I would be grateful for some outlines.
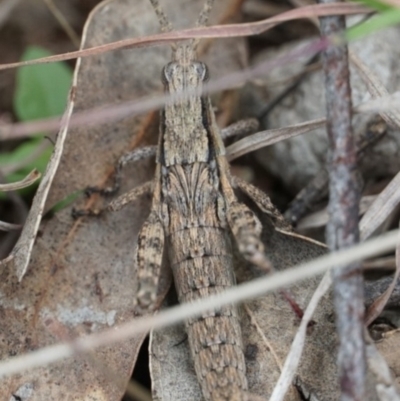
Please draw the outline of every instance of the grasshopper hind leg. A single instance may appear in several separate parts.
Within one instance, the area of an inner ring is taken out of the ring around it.
[[[239,189],[246,195],[256,204],[259,209],[270,217],[274,224],[276,228],[283,232],[291,232],[292,228],[290,224],[273,204],[270,199],[268,195],[267,195],[259,189],[243,180],[236,177],[232,177],[233,185],[234,187]]]
[[[227,220],[239,251],[245,259],[263,270],[264,271],[269,272],[274,269],[264,252],[264,246],[260,238],[262,229],[261,223],[254,213],[244,204],[237,201],[228,206],[227,215]]]
[[[137,269],[137,277],[136,296],[134,300],[134,306],[139,313],[151,311],[154,306],[156,298],[162,263],[165,237],[163,226],[156,213],[153,210],[143,225],[138,237],[137,248],[135,256],[135,265]]]

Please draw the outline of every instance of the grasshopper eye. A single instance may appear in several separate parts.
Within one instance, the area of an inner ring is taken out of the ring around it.
[[[208,67],[204,64],[204,71],[203,82],[207,82],[209,79],[210,78],[209,71]]]
[[[171,82],[174,71],[176,67],[176,63],[175,62],[171,62],[167,64],[163,68],[161,76],[161,80],[164,86],[166,86]]]
[[[208,81],[209,77],[209,72],[208,67],[204,63],[195,61],[194,64],[195,70],[196,68],[197,75],[201,77],[201,81],[204,82]]]

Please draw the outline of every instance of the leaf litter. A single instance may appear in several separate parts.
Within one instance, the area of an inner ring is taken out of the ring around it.
[[[384,234],[379,237],[345,250],[322,256],[316,259],[296,266],[278,273],[242,284],[225,292],[194,303],[180,305],[161,312],[154,316],[144,316],[119,325],[117,330],[113,328],[85,336],[78,337],[70,341],[62,342],[47,346],[0,362],[0,378],[52,363],[91,351],[100,347],[118,343],[153,329],[174,325],[190,317],[198,315],[211,308],[255,298],[267,293],[281,288],[290,286],[325,272],[338,264],[349,263],[384,253],[397,247],[400,230],[395,230]]]
[[[30,338],[29,344],[16,341],[18,352],[25,352],[34,347],[39,347],[57,340],[64,340],[83,333],[96,332],[107,326],[113,326],[116,322],[120,323],[132,316],[133,310],[126,305],[117,313],[120,309],[116,307],[122,300],[131,299],[132,295],[130,288],[124,289],[115,282],[111,284],[107,283],[110,275],[125,283],[129,274],[130,261],[129,257],[133,252],[135,233],[141,224],[141,218],[146,207],[145,201],[135,210],[124,213],[125,220],[110,215],[105,219],[111,232],[101,233],[104,222],[89,221],[79,222],[71,224],[68,209],[56,215],[53,219],[43,223],[43,230],[32,258],[32,265],[26,278],[29,283],[16,284],[9,270],[4,273],[9,286],[11,282],[14,290],[13,296],[22,291],[33,299],[34,308],[28,309],[31,318],[30,324],[45,326],[48,335],[41,338],[41,333],[33,331],[32,335],[36,341],[33,346]],[[147,142],[143,134],[144,130],[150,127],[156,130],[154,122],[154,115],[150,115],[129,122],[131,127],[135,127],[133,135],[126,126],[130,125],[125,121],[107,126],[95,133],[88,133],[88,128],[74,129],[78,132],[66,139],[65,153],[62,157],[59,170],[54,181],[54,186],[51,190],[48,204],[50,205],[61,199],[73,189],[82,189],[88,182],[105,182],[112,171],[113,161],[122,149],[127,149],[126,143],[133,147],[139,142]],[[278,258],[277,265],[287,266],[309,258],[311,254],[325,252],[319,247],[306,241],[277,234],[271,231],[265,240],[267,244],[275,236],[283,236],[271,247],[272,251],[271,259]],[[80,369],[83,363],[87,369],[88,362],[77,357],[74,362],[65,363],[73,372],[75,376],[72,381],[81,391],[91,383],[90,395],[100,399],[108,394],[121,394],[122,388],[115,389],[115,383],[107,383],[104,377],[98,379],[96,369],[85,376]],[[87,106],[91,107],[99,99],[93,98],[98,88],[92,88],[100,83],[96,81],[96,72],[102,77],[95,67],[96,61],[88,60],[88,64],[83,60],[79,72],[76,99],[76,108],[80,109]],[[109,366],[111,359],[118,367],[111,366],[117,371],[123,370],[127,379],[131,366],[128,360],[132,362],[141,340],[132,340],[124,344],[120,344],[117,349],[109,347],[94,355],[95,361],[105,357]],[[261,311],[259,317],[255,319],[259,327],[264,326],[264,331],[268,334],[282,324],[265,322],[265,313],[269,313],[268,301],[264,304],[259,300],[255,305],[255,309]],[[130,188],[150,176],[147,162],[142,166],[136,166],[133,176],[129,177],[126,188]],[[105,248],[105,244],[112,244],[116,248],[112,256],[104,254],[112,251],[102,252],[98,249],[87,249],[83,243],[83,239],[87,240],[89,247],[94,248],[94,244],[101,245],[97,248]],[[82,295],[78,295],[79,291],[74,291],[74,298],[85,300],[81,305],[74,299],[64,300],[67,279],[69,289],[68,296],[72,295],[71,289],[86,288]],[[22,391],[28,391],[32,396],[32,384],[25,375],[22,384],[16,389],[16,394]],[[27,306],[23,303],[15,303],[16,297],[12,297],[10,316],[17,311],[27,310]],[[288,244],[292,240],[297,242],[298,252],[293,255],[285,255]],[[104,151],[105,143],[109,144],[105,134],[110,135],[110,131],[114,133],[112,152]],[[258,338],[249,348],[249,353],[254,355],[254,350],[263,342]],[[125,242],[117,242],[117,238],[111,237],[117,233],[125,235]],[[103,163],[108,164],[108,168],[99,165],[93,157],[100,155]],[[51,299],[58,307],[44,308],[46,301]],[[313,292],[302,288],[300,296],[308,297]],[[265,363],[263,358],[259,359],[255,358],[255,364],[261,364],[270,367],[270,363]],[[120,265],[122,271],[110,272],[110,266]],[[115,361],[115,355],[127,354],[123,361]],[[19,327],[20,341],[24,333],[24,324],[20,324]],[[66,275],[66,270],[71,270],[71,266],[77,274],[72,278],[70,273]],[[113,64],[108,60],[100,60],[102,66]],[[274,303],[279,303],[278,295],[271,295]],[[136,141],[128,142],[129,134],[134,137],[136,132]],[[122,229],[126,223],[128,215],[130,219],[129,228]],[[91,142],[91,154],[87,155],[88,147],[86,142]],[[111,77],[106,77],[110,80],[109,87],[111,92],[113,82]],[[125,90],[122,90],[122,96],[120,91],[119,101],[123,99]],[[85,135],[90,138],[90,141],[79,139]],[[283,313],[279,312],[275,318],[282,319]],[[99,275],[90,275],[90,271],[94,269]],[[164,293],[168,285],[168,278],[165,278],[165,284]],[[293,326],[293,311],[290,311],[292,319],[288,319]],[[85,261],[76,260],[83,254]],[[115,297],[115,290],[119,290],[122,293]],[[61,368],[56,371],[61,374],[66,371]],[[243,276],[249,274],[245,266]],[[113,6],[112,2],[106,2],[107,7]],[[310,282],[311,287],[315,287],[317,282]],[[108,94],[100,100],[105,103]],[[57,236],[61,237],[52,242],[52,238]],[[283,348],[286,350],[292,338]],[[86,36],[93,40],[86,30]],[[321,348],[326,352],[325,343]],[[127,93],[133,88],[125,88]],[[46,250],[50,255],[42,255]],[[294,257],[299,259],[295,261],[289,259]],[[329,351],[325,357],[331,358]],[[72,171],[79,172],[78,177]],[[44,372],[35,372],[41,376]],[[322,391],[317,385],[316,391]],[[258,378],[259,370],[254,377]],[[253,326],[248,323],[246,328]],[[47,288],[50,282],[52,288]],[[278,343],[277,350],[282,345]],[[299,381],[309,381],[303,378]],[[91,85],[85,87],[89,81]],[[138,92],[141,88],[134,88]],[[58,295],[61,299],[57,303]],[[47,286],[43,285],[42,278]],[[100,29],[105,29],[103,24]],[[99,7],[96,12],[103,8]],[[34,386],[35,390],[40,387]],[[150,81],[149,86],[154,83]],[[116,143],[114,150],[114,139]],[[75,380],[79,377],[81,381]],[[266,231],[271,230],[270,226]],[[93,181],[89,180],[94,177]],[[97,309],[92,306],[96,305]]]

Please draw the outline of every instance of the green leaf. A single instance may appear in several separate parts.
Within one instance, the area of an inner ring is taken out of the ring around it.
[[[18,69],[16,80],[16,89],[14,95],[14,111],[20,121],[26,121],[56,116],[63,113],[66,105],[68,93],[72,79],[72,73],[69,67],[64,63],[58,62],[53,63],[22,67]],[[47,50],[37,47],[32,47],[27,48],[22,57],[22,61],[39,58],[51,55]]]
[[[72,204],[75,200],[84,195],[84,191],[80,190],[78,190],[65,197],[65,198],[58,202],[47,212],[46,216],[57,213],[58,212]]]
[[[8,166],[13,164],[17,164],[31,157],[31,156],[44,139],[40,137],[38,137],[24,142],[18,146],[11,152],[0,154],[0,168],[4,166]],[[7,175],[7,181],[10,182],[16,181],[21,179],[34,168],[38,169],[43,174],[52,150],[50,146],[50,148],[41,153],[37,158],[27,163],[24,163],[24,167],[14,173]]]
[[[16,76],[16,86],[13,99],[14,111],[20,121],[28,121],[62,115],[66,106],[69,91],[72,80],[72,72],[66,63],[61,62],[22,67],[18,69]],[[26,163],[26,159],[30,159],[44,140],[42,136],[38,136],[25,141],[18,146],[11,152],[0,154],[0,167],[23,163],[23,167],[11,174],[7,175],[6,180],[8,182],[18,181],[34,168],[36,168],[43,174],[52,151],[51,147],[40,154],[37,158]],[[32,46],[27,48],[20,61],[24,61],[39,58],[51,55],[48,51],[42,48]],[[36,183],[34,186],[18,191],[23,194],[28,193],[34,189],[37,185]]]
[[[366,6],[376,9],[378,11],[382,12],[390,10],[395,10],[395,8],[389,4],[386,3],[378,0],[354,0],[360,3],[362,3]]]
[[[347,30],[345,36],[348,41],[360,38],[368,35],[378,30],[400,23],[400,9],[397,8],[393,9],[393,8],[388,11],[383,12],[371,18],[366,21]]]
[[[28,158],[30,159],[32,155],[40,145],[44,139],[41,137],[36,137],[24,142],[18,146],[11,152],[0,154],[0,169],[4,166],[8,166],[15,164],[23,163],[23,167],[10,174],[5,177],[6,181],[10,183],[22,180],[30,171],[35,168],[43,174],[46,168],[47,164],[52,152],[52,148],[50,147],[42,152],[36,159],[30,160],[28,163],[22,162]],[[28,194],[35,190],[39,182],[37,182],[31,186],[18,190],[18,192],[22,195]],[[0,192],[0,199],[4,199],[4,194]]]

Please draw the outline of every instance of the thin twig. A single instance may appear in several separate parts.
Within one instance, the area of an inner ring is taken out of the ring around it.
[[[1,2],[0,7],[0,27],[6,22],[13,9],[17,6],[20,1],[21,0],[5,0]]]
[[[44,2],[47,6],[49,10],[53,15],[65,32],[70,39],[74,46],[79,49],[80,45],[80,38],[73,28],[58,8],[55,4],[53,0],[43,0]]]
[[[189,39],[235,37],[258,35],[272,28],[281,23],[292,20],[305,18],[311,15],[319,16],[328,15],[350,15],[370,12],[370,8],[355,4],[344,4],[340,6],[334,5],[312,5],[296,10],[291,10],[268,19],[251,23],[231,24],[192,28],[138,38],[131,38],[118,41],[73,52],[50,56],[38,59],[6,64],[0,64],[0,70],[52,62],[62,61],[102,54],[107,52],[125,48],[142,47],[152,45],[157,45]],[[331,40],[340,42],[347,39],[343,37],[335,37]]]
[[[329,187],[330,199],[329,203],[330,221],[327,227],[327,243],[332,251],[349,247],[355,245],[359,240],[358,220],[360,195],[359,181],[357,175],[357,152],[351,125],[352,116],[351,93],[349,78],[348,53],[346,45],[329,48],[322,52],[322,58],[325,77],[327,112],[327,127],[330,150],[330,161],[329,172],[330,182]],[[364,333],[364,312],[363,279],[360,263],[345,264],[333,270],[334,292],[334,300],[339,338],[338,363],[342,401],[363,401],[366,397],[365,389],[366,363]],[[325,36],[336,34],[345,30],[345,18],[338,16],[320,18],[321,34]],[[319,0],[320,3],[333,3],[337,0]]]
[[[0,191],[8,192],[11,191],[15,191],[19,189],[25,188],[31,185],[41,177],[41,173],[37,170],[33,169],[26,177],[19,181],[11,183],[1,184],[0,185]]]
[[[23,227],[19,224],[15,224],[2,221],[0,221],[0,231],[8,232],[11,231],[16,231],[21,229]]]

